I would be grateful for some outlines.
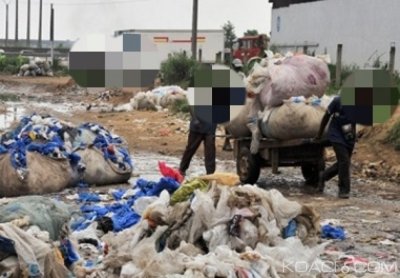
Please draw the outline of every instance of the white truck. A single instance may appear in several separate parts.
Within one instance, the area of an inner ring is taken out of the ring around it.
[[[117,37],[126,34],[137,34],[146,35],[157,47],[159,54],[160,63],[164,60],[168,58],[168,55],[174,52],[186,52],[189,57],[191,56],[191,37],[192,35],[191,30],[179,30],[159,29],[145,30],[147,29],[137,30],[134,29],[130,30],[123,30],[115,31],[115,36]],[[197,39],[197,48],[198,50],[197,59],[205,63],[216,63],[218,59],[220,63],[223,62],[224,57],[224,33],[222,29],[220,30],[198,30]]]

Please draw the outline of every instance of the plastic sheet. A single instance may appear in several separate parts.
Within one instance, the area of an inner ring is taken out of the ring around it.
[[[71,208],[65,204],[63,202],[40,196],[19,197],[5,205],[0,205],[0,222],[2,223],[11,221],[15,219],[19,219],[24,217],[28,217],[30,225],[35,225],[48,232],[52,240],[57,240],[63,225],[67,223],[71,216]]]

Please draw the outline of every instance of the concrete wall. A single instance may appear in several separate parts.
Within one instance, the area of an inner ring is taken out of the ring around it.
[[[282,47],[283,52],[288,50],[295,51],[298,44],[297,51],[302,51],[302,44],[318,44],[318,47],[308,47],[309,52],[315,51],[317,55],[326,52],[332,57],[332,62],[336,61],[336,48],[338,43],[343,43],[343,64],[347,65],[356,64],[362,68],[372,66],[375,59],[380,56],[380,62],[388,62],[390,46],[395,43],[397,50],[395,68],[400,71],[400,0],[323,0],[309,3],[294,4],[284,8],[273,9],[272,13],[271,36],[271,44],[278,45],[292,45],[287,47]]]

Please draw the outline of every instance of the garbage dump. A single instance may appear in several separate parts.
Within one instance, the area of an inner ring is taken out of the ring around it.
[[[28,64],[23,64],[20,68],[18,75],[19,76],[50,76],[50,77],[54,76],[53,72],[50,66],[50,63],[40,58],[35,58],[34,61],[33,61]]]
[[[116,111],[121,111],[144,110],[157,111],[163,109],[168,108],[176,102],[179,101],[186,101],[186,93],[183,89],[178,86],[164,86],[153,89],[152,91],[140,92],[134,95],[134,96],[129,103],[118,106],[113,109]]]
[[[57,230],[58,239],[46,235],[52,228],[44,226],[28,211],[24,214],[21,209],[12,217],[0,221],[12,221],[0,225],[0,250],[2,255],[0,263],[0,274],[7,272],[10,277],[19,273],[28,273],[50,277],[121,277],[296,277],[296,269],[292,267],[294,263],[301,262],[316,266],[308,274],[315,275],[323,269],[330,269],[319,258],[327,243],[317,244],[320,228],[318,215],[312,208],[287,199],[277,190],[267,191],[251,185],[234,186],[236,181],[231,174],[220,173],[178,182],[179,177],[173,169],[161,163],[160,170],[164,176],[157,182],[140,179],[129,189],[111,189],[108,194],[98,194],[83,190],[74,195],[66,196],[70,201],[77,201],[81,214],[71,214],[73,210],[64,205],[60,206],[58,201],[34,196],[27,198],[43,198],[30,203],[52,204],[57,208],[64,208],[66,215],[41,211],[49,222],[57,220],[57,227],[70,215],[69,230],[64,226]],[[20,203],[27,210],[26,199],[18,198],[11,203],[0,207],[1,212],[6,211]],[[10,239],[17,243],[14,249],[10,248]],[[220,181],[228,181],[229,185],[225,185]]]
[[[127,148],[122,145],[122,139],[98,125],[88,123],[78,127],[50,116],[35,115],[24,117],[15,129],[7,132],[0,137],[0,172],[2,179],[0,179],[0,196],[10,197],[31,194],[40,194],[58,192],[69,186],[89,184],[109,184],[126,182],[130,178],[133,168],[132,162]]]

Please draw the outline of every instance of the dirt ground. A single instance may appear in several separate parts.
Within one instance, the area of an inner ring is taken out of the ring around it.
[[[352,196],[349,200],[336,199],[337,189],[337,179],[328,182],[325,193],[319,195],[311,194],[303,184],[303,179],[299,170],[294,168],[282,168],[280,175],[272,175],[270,169],[264,169],[258,184],[266,189],[275,188],[280,190],[290,199],[311,205],[320,213],[321,219],[344,227],[347,233],[347,239],[343,241],[335,241],[329,246],[324,255],[326,260],[337,260],[344,255],[365,258],[372,262],[376,262],[398,266],[396,270],[387,272],[400,274],[400,217],[400,185],[400,152],[396,152],[392,146],[384,142],[387,132],[396,120],[400,119],[400,109],[398,109],[393,119],[386,124],[365,129],[356,147],[353,159]],[[112,107],[128,102],[132,94],[141,89],[131,88],[113,92],[109,101],[100,101],[96,98],[102,90],[88,90],[77,87],[69,77],[55,78],[19,78],[7,76],[0,76],[0,94],[17,94],[19,102],[24,103],[25,112],[33,112],[39,107],[56,116],[74,123],[87,122],[97,122],[121,136],[125,138],[133,155],[147,154],[173,157],[178,161],[186,145],[188,126],[188,120],[181,115],[173,115],[169,112],[134,111],[130,112],[113,112]],[[232,153],[222,151],[223,138],[217,138],[217,157],[220,163],[226,163],[231,171],[235,171]],[[70,105],[71,109],[61,112],[54,108],[53,104]],[[328,160],[331,164],[334,160],[332,151],[328,150]],[[202,162],[202,149],[197,152],[200,167]],[[360,273],[353,277],[367,276],[367,271]],[[37,103],[46,103],[37,107]],[[217,132],[222,135],[222,128]],[[32,100],[36,104],[29,104]],[[145,156],[140,160],[146,160]]]

